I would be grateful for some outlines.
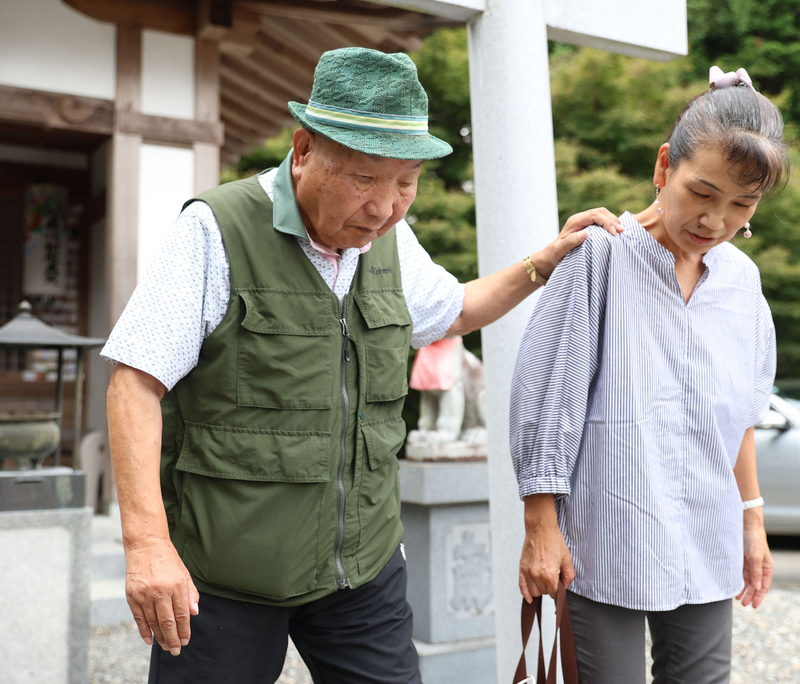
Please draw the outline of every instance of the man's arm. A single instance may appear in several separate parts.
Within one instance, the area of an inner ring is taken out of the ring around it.
[[[126,561],[126,591],[127,599],[141,636],[149,646],[154,639],[166,650],[177,656],[190,639],[189,615],[198,613],[199,595],[188,572],[171,542],[160,487],[160,458],[162,429],[160,401],[166,390],[165,386],[153,376],[123,364],[118,364],[113,374],[107,396],[110,447],[121,514]]]
[[[481,328],[497,320],[537,289],[539,284],[532,282],[521,261],[508,268],[467,283],[462,311],[446,334],[453,335],[462,335]],[[531,255],[531,261],[537,272],[545,278],[549,278],[562,258],[572,249],[581,244],[588,234],[582,229],[592,225],[600,225],[613,235],[623,230],[619,220],[604,207],[580,213],[570,217],[557,238],[543,249]]]

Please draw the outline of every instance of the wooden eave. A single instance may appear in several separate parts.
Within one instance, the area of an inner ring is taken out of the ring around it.
[[[450,19],[389,7],[362,0],[63,0],[66,4],[98,20],[185,35],[218,43],[220,50],[220,116],[225,128],[221,151],[222,164],[230,163],[284,128],[295,124],[286,105],[290,101],[306,102],[310,95],[315,65],[323,51],[349,46],[359,46],[390,52],[418,50],[424,38],[440,27],[459,25]]]

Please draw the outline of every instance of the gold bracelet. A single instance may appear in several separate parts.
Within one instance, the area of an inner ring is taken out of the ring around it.
[[[531,279],[531,281],[535,282],[541,286],[545,286],[548,280],[542,276],[537,271],[531,260],[531,256],[527,255],[522,261],[524,267]]]

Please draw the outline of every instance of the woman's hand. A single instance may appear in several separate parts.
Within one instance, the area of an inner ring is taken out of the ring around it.
[[[756,609],[762,602],[771,585],[773,570],[773,561],[768,546],[764,526],[763,507],[759,506],[743,511],[743,547],[744,553],[743,576],[745,587],[736,598],[741,600],[743,606],[751,605]],[[749,501],[760,497],[757,473],[754,428],[750,427],[745,431],[734,471],[742,501]]]
[[[588,234],[584,229],[592,225],[599,225],[606,229],[610,234],[615,235],[625,230],[617,217],[605,208],[597,208],[573,215],[567,221],[556,239],[541,250],[532,254],[531,259],[538,273],[546,279],[550,277],[558,264],[569,251],[578,246],[585,240]]]
[[[519,575],[519,586],[524,599],[529,603],[536,597],[546,594],[556,598],[559,579],[567,588],[575,577],[575,573],[570,552],[558,525],[553,494],[542,494],[525,497],[525,519],[526,535],[521,555]]]
[[[743,576],[745,587],[736,598],[741,600],[743,607],[752,604],[753,608],[758,608],[770,588],[773,572],[773,561],[767,542],[763,521],[763,509],[759,507],[746,510],[744,514],[744,557]]]

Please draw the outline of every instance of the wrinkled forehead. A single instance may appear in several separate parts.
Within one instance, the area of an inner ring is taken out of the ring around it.
[[[317,139],[321,141],[321,150],[325,158],[339,166],[344,170],[363,170],[380,171],[388,173],[409,173],[422,168],[422,160],[404,160],[378,156],[354,150],[317,134]]]

